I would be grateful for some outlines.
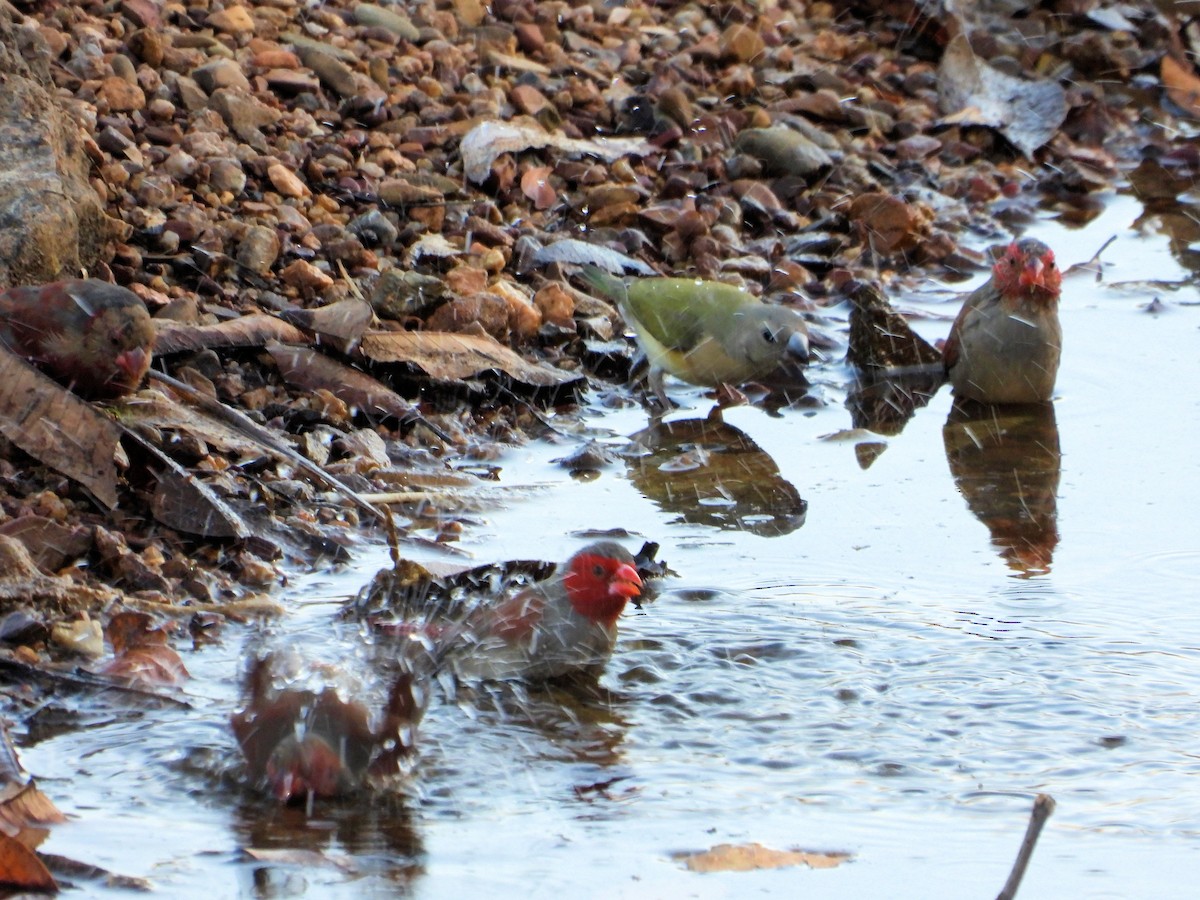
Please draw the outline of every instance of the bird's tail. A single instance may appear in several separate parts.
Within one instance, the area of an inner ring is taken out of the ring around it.
[[[580,275],[590,288],[620,305],[624,305],[628,298],[628,292],[627,283],[622,279],[594,265],[586,264],[580,268]]]

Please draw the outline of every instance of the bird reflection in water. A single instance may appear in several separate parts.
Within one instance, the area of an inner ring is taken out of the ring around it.
[[[989,529],[993,543],[1010,567],[1026,577],[1048,574],[1059,538],[1056,501],[1061,469],[1061,450],[1053,404],[992,406],[960,401],[955,403],[942,432],[950,471],[971,512]]]
[[[665,511],[677,513],[683,522],[710,526],[725,530],[742,530],[763,536],[778,536],[790,533],[804,524],[807,506],[795,487],[781,476],[777,463],[743,432],[717,418],[659,421],[632,436],[627,463],[632,481],[641,493]]]

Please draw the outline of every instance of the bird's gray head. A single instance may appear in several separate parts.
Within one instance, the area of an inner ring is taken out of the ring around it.
[[[807,328],[803,318],[795,311],[784,307],[761,305],[745,311],[739,319],[737,328],[736,343],[743,356],[758,369],[760,375],[764,375],[785,362],[804,364],[808,361],[809,351]]]

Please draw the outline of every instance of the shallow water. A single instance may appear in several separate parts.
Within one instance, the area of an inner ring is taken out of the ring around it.
[[[1084,231],[1068,231],[1049,220],[1036,228],[1066,266],[1087,260],[1112,233],[1101,282],[1085,271],[1067,277],[1062,312],[1066,342],[1053,419],[1023,433],[1014,421],[974,424],[1027,435],[1030,456],[1042,456],[1016,494],[1002,482],[1008,463],[978,458],[943,433],[952,405],[946,388],[893,437],[852,431],[838,370],[825,371],[813,393],[827,401],[770,414],[748,407],[725,412],[755,475],[778,489],[756,496],[710,490],[681,471],[676,491],[648,487],[636,457],[578,481],[550,461],[574,450],[584,434],[512,448],[498,461],[509,500],[463,534],[462,546],[481,561],[569,555],[588,530],[627,528],[631,549],[653,539],[676,573],[652,604],[623,618],[621,643],[602,680],[605,700],[503,690],[468,704],[434,706],[423,725],[423,758],[406,794],[283,810],[240,786],[235,745],[227,728],[241,655],[265,641],[291,641],[334,658],[367,656],[355,627],[332,624],[339,599],[355,592],[387,560],[384,551],[365,551],[353,571],[314,573],[288,592],[304,605],[266,632],[228,628],[221,644],[188,655],[193,709],[147,709],[122,697],[101,698],[86,727],[22,739],[22,760],[73,821],[55,829],[43,849],[150,879],[166,896],[493,897],[743,897],[993,897],[1004,883],[1037,791],[1057,799],[1020,897],[1184,897],[1200,874],[1200,753],[1200,619],[1193,612],[1200,576],[1196,449],[1200,444],[1200,296],[1152,220],[1130,231],[1141,209],[1119,197]],[[854,854],[842,867],[702,875],[687,872],[671,853],[747,842]],[[620,448],[649,424],[641,408],[610,409],[592,396],[586,435]],[[917,323],[928,338],[943,335],[958,302],[937,287],[901,300],[944,317]],[[678,387],[675,420],[702,419],[712,406],[699,391]],[[322,851],[321,861],[251,862],[243,848]],[[85,883],[83,893],[120,894]]]

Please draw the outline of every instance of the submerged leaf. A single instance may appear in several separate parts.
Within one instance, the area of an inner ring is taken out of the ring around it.
[[[48,870],[34,852],[17,840],[5,834],[0,834],[0,884],[24,890],[51,893],[58,893],[58,886]]]
[[[820,869],[835,868],[850,859],[850,853],[794,850],[774,850],[755,842],[743,845],[721,844],[706,851],[674,854],[674,858],[683,862],[689,870],[702,873],[751,871],[801,865]]]

